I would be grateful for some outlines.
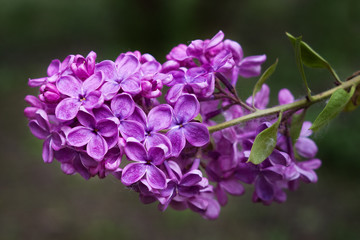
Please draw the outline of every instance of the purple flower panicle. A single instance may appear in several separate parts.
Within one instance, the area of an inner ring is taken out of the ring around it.
[[[276,148],[259,166],[248,162],[251,148],[257,135],[277,120],[269,118],[260,118],[210,134],[207,127],[216,124],[213,117],[222,116],[227,121],[249,114],[249,109],[235,104],[233,91],[239,77],[247,78],[259,75],[266,56],[262,55],[244,57],[243,48],[236,42],[224,38],[224,33],[220,31],[210,39],[192,41],[189,45],[181,44],[173,48],[166,57],[167,61],[162,64],[149,54],[143,54],[138,51],[122,53],[114,60],[96,61],[97,55],[92,50],[85,58],[81,55],[68,55],[63,62],[55,58],[48,67],[46,77],[29,79],[29,86],[39,88],[39,96],[26,96],[25,101],[30,105],[23,111],[29,122],[31,134],[44,141],[42,155],[44,162],[51,163],[55,158],[61,165],[61,170],[68,175],[78,174],[85,179],[97,176],[103,178],[112,175],[128,188],[138,193],[141,201],[146,204],[157,201],[159,210],[163,211],[170,207],[179,210],[189,209],[208,219],[215,219],[219,216],[221,207],[228,203],[228,195],[239,196],[245,193],[244,184],[254,184],[253,201],[267,204],[286,201],[285,189],[295,190],[301,182],[312,183],[317,181],[316,169],[320,167],[321,161],[316,158],[317,146],[310,138],[310,122],[304,122],[299,138],[294,143],[288,134],[292,116],[279,126]],[[269,102],[270,89],[265,83],[252,100],[250,96],[245,102],[249,107],[253,105],[258,109],[265,109]],[[294,98],[288,89],[282,89],[279,93],[279,105],[293,102]],[[220,83],[226,87],[219,90]]]

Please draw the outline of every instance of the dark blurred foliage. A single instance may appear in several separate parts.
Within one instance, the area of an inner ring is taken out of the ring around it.
[[[284,33],[288,31],[294,35],[299,35],[332,64],[343,80],[360,68],[360,20],[359,16],[360,1],[314,0],[203,1],[195,0],[150,1],[146,0],[123,1],[117,0],[61,0],[0,0],[0,143],[1,149],[0,174],[0,239],[263,239],[360,239],[360,207],[359,203],[360,191],[359,125],[360,110],[349,113],[344,113],[314,137],[319,147],[318,155],[324,162],[319,172],[319,183],[312,185],[303,184],[297,192],[289,192],[287,203],[268,207],[251,203],[251,188],[244,197],[230,199],[230,203],[223,209],[219,219],[215,221],[207,221],[190,211],[178,212],[169,210],[164,213],[158,212],[155,205],[149,206],[142,205],[135,194],[126,189],[112,177],[105,180],[92,179],[86,182],[79,175],[67,176],[62,173],[57,162],[47,166],[41,159],[41,142],[30,134],[23,114],[25,94],[38,94],[27,86],[27,79],[45,76],[47,66],[53,58],[62,59],[69,54],[79,53],[85,55],[92,50],[97,52],[99,61],[106,59],[115,59],[120,52],[137,50],[153,54],[161,63],[173,46],[196,39],[210,38],[221,29],[225,32],[226,37],[240,42],[246,55],[267,54],[266,68],[279,57],[278,71],[268,80],[272,90],[272,104],[276,104],[277,90],[288,87],[296,97],[302,97],[305,92],[295,64],[292,48]],[[311,88],[316,93],[332,86],[331,76],[327,71],[306,69]],[[256,79],[242,79],[238,87],[241,96],[245,98],[249,94]],[[307,118],[312,121],[326,103],[322,103],[310,110]]]

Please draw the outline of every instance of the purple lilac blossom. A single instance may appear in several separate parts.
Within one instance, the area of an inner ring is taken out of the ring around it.
[[[239,196],[245,193],[243,184],[254,185],[252,200],[266,205],[286,201],[286,189],[295,190],[301,182],[313,183],[318,180],[315,170],[320,167],[321,161],[316,158],[317,146],[310,138],[309,121],[304,123],[299,137],[293,145],[288,133],[291,117],[279,126],[277,146],[266,160],[257,166],[247,162],[253,142],[258,134],[277,120],[274,116],[259,118],[209,134],[207,127],[217,124],[213,117],[221,116],[227,121],[243,116],[251,112],[227,98],[218,98],[215,93],[215,82],[219,80],[225,85],[224,91],[230,94],[239,77],[252,77],[260,75],[262,63],[266,60],[265,54],[245,57],[240,43],[224,38],[224,33],[220,30],[213,38],[193,41],[188,45],[180,44],[171,50],[165,63],[161,64],[150,53],[142,54],[138,51],[121,53],[115,61],[105,60],[96,64],[96,53],[92,51],[85,57],[81,55],[68,55],[63,62],[56,59],[49,64],[46,77],[29,79],[28,86],[40,88],[38,97],[27,95],[25,100],[29,105],[23,112],[29,120],[29,128],[34,136],[44,141],[42,155],[44,162],[49,163],[56,159],[61,165],[61,170],[68,175],[78,174],[86,180],[96,176],[103,178],[112,175],[126,186],[139,194],[140,201],[146,204],[158,201],[158,208],[163,211],[170,207],[179,210],[190,209],[206,219],[216,219],[220,213],[220,207],[227,204],[229,195]],[[266,109],[269,102],[270,88],[264,83],[253,99],[249,97],[245,103],[258,109]],[[280,105],[294,102],[294,98],[289,90],[283,88],[278,95]],[[162,104],[162,95],[167,103]]]

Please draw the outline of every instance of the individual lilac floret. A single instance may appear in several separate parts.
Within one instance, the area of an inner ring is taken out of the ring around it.
[[[129,93],[134,95],[139,93],[141,90],[140,86],[140,82],[138,78],[135,73],[137,73],[140,67],[139,61],[134,55],[130,54],[121,54],[114,62],[107,60],[101,62],[96,65],[96,71],[103,71],[105,76],[105,82],[101,88],[102,93],[104,94],[105,100],[109,100],[113,98],[119,91],[121,89],[125,92]]]
[[[166,177],[164,173],[157,167],[163,163],[165,155],[164,150],[160,147],[152,147],[147,151],[141,143],[134,141],[129,140],[125,147],[125,152],[128,158],[137,162],[128,164],[123,170],[121,180],[124,185],[128,186],[133,184],[139,181],[145,176],[147,182],[151,188],[158,189],[162,189],[166,188]]]
[[[97,56],[95,52],[91,51],[87,56],[85,59],[82,55],[76,55],[74,59],[74,61],[71,65],[71,68],[76,77],[77,77],[82,80],[84,80],[91,76],[93,73],[94,75],[95,65],[95,61]]]
[[[167,208],[171,201],[179,202],[186,202],[190,198],[192,198],[201,193],[199,191],[208,187],[209,183],[207,179],[203,177],[201,172],[198,168],[201,159],[195,159],[193,164],[187,172],[183,174],[181,169],[179,165],[174,161],[164,162],[165,167],[170,178],[167,184],[167,188],[161,191],[158,198],[160,202],[159,209],[163,211]]]
[[[243,51],[241,47],[237,42],[228,39],[224,41],[224,49],[231,52],[233,59],[235,63],[233,68],[231,74],[227,74],[232,80],[232,84],[235,85],[237,81],[239,75],[246,78],[253,77],[260,75],[261,71],[261,64],[265,62],[266,60],[266,55],[261,55],[249,56],[244,58],[243,55]]]
[[[50,163],[53,161],[54,155],[54,150],[58,150],[61,149],[64,143],[64,138],[57,132],[52,130],[52,126],[50,125],[48,117],[45,111],[44,111],[40,109],[36,111],[35,119],[29,122],[29,126],[30,130],[34,136],[40,139],[44,139],[42,156],[45,163]]]
[[[173,116],[173,121],[171,129],[167,134],[167,136],[170,140],[172,144],[172,156],[178,156],[185,146],[186,140],[192,145],[197,147],[201,147],[208,143],[210,139],[209,133],[207,128],[202,123],[196,122],[189,122],[193,119],[199,114],[200,109],[200,105],[198,101],[194,95],[187,94],[180,97],[176,103],[174,107]]]
[[[82,126],[78,126],[74,128],[67,133],[67,142],[72,146],[77,147],[81,147],[86,145],[86,153],[97,161],[101,161],[107,152],[108,150],[108,144],[105,138],[110,138],[118,134],[117,126],[115,122],[111,120],[105,119],[98,121],[90,114],[82,111],[80,111],[77,117],[79,121]]]
[[[234,173],[235,173],[237,166],[237,159],[235,159],[231,156],[227,155],[224,155],[219,157],[216,161],[211,161],[208,165],[206,169],[210,180],[216,182],[217,184],[214,190],[220,205],[225,206],[228,200],[227,193],[231,195],[238,196],[242,195],[245,191],[243,186],[236,177]]]
[[[128,119],[133,113],[135,108],[135,104],[131,96],[125,92],[114,97],[111,102],[111,107],[112,113],[106,113],[106,108],[103,108],[103,114],[109,114],[107,115],[113,114],[119,121],[119,129],[121,136],[125,139],[132,137],[140,141],[144,141],[145,133],[143,125],[136,121]]]
[[[81,106],[88,110],[98,107],[103,103],[103,98],[101,92],[97,90],[103,82],[104,77],[102,72],[97,72],[97,73],[88,78],[84,82],[72,76],[65,76],[59,79],[56,84],[58,91],[68,97],[62,100],[57,106],[55,110],[55,114],[57,118],[64,121],[71,120],[75,118]]]
[[[53,60],[48,67],[47,71],[48,77],[39,78],[35,79],[29,79],[28,83],[30,87],[36,87],[40,86],[45,83],[49,82],[51,83],[55,83],[61,76],[70,74],[71,73],[70,66],[74,60],[74,55],[70,55],[65,58],[63,62],[61,62],[57,59]]]
[[[178,71],[172,71],[173,79],[167,86],[172,86],[169,90],[166,96],[166,101],[172,104],[176,102],[180,96],[186,93],[193,93],[197,96],[209,97],[213,93],[214,87],[214,76],[208,73],[205,68],[199,67],[195,67],[187,70],[183,68]]]
[[[167,156],[170,156],[172,147],[170,140],[163,134],[159,133],[159,131],[166,129],[171,126],[172,120],[172,109],[170,105],[166,104],[161,104],[151,109],[147,116],[141,108],[136,107],[134,113],[130,116],[129,120],[133,120],[143,125],[145,139],[144,140],[144,144],[147,149],[157,146],[162,145]]]

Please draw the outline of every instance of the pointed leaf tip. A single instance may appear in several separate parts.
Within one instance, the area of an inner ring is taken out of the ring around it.
[[[254,107],[254,101],[256,93],[261,90],[262,86],[265,82],[275,71],[278,63],[278,59],[276,59],[275,63],[274,63],[268,68],[267,68],[256,83],[253,90],[252,99],[252,104]]]
[[[310,128],[310,130],[316,131],[320,129],[322,127],[326,125],[342,111],[349,101],[353,95],[355,91],[355,86],[352,86],[352,87],[349,93],[345,90],[341,88],[335,91],[331,96],[327,104],[320,114],[319,114]]]

